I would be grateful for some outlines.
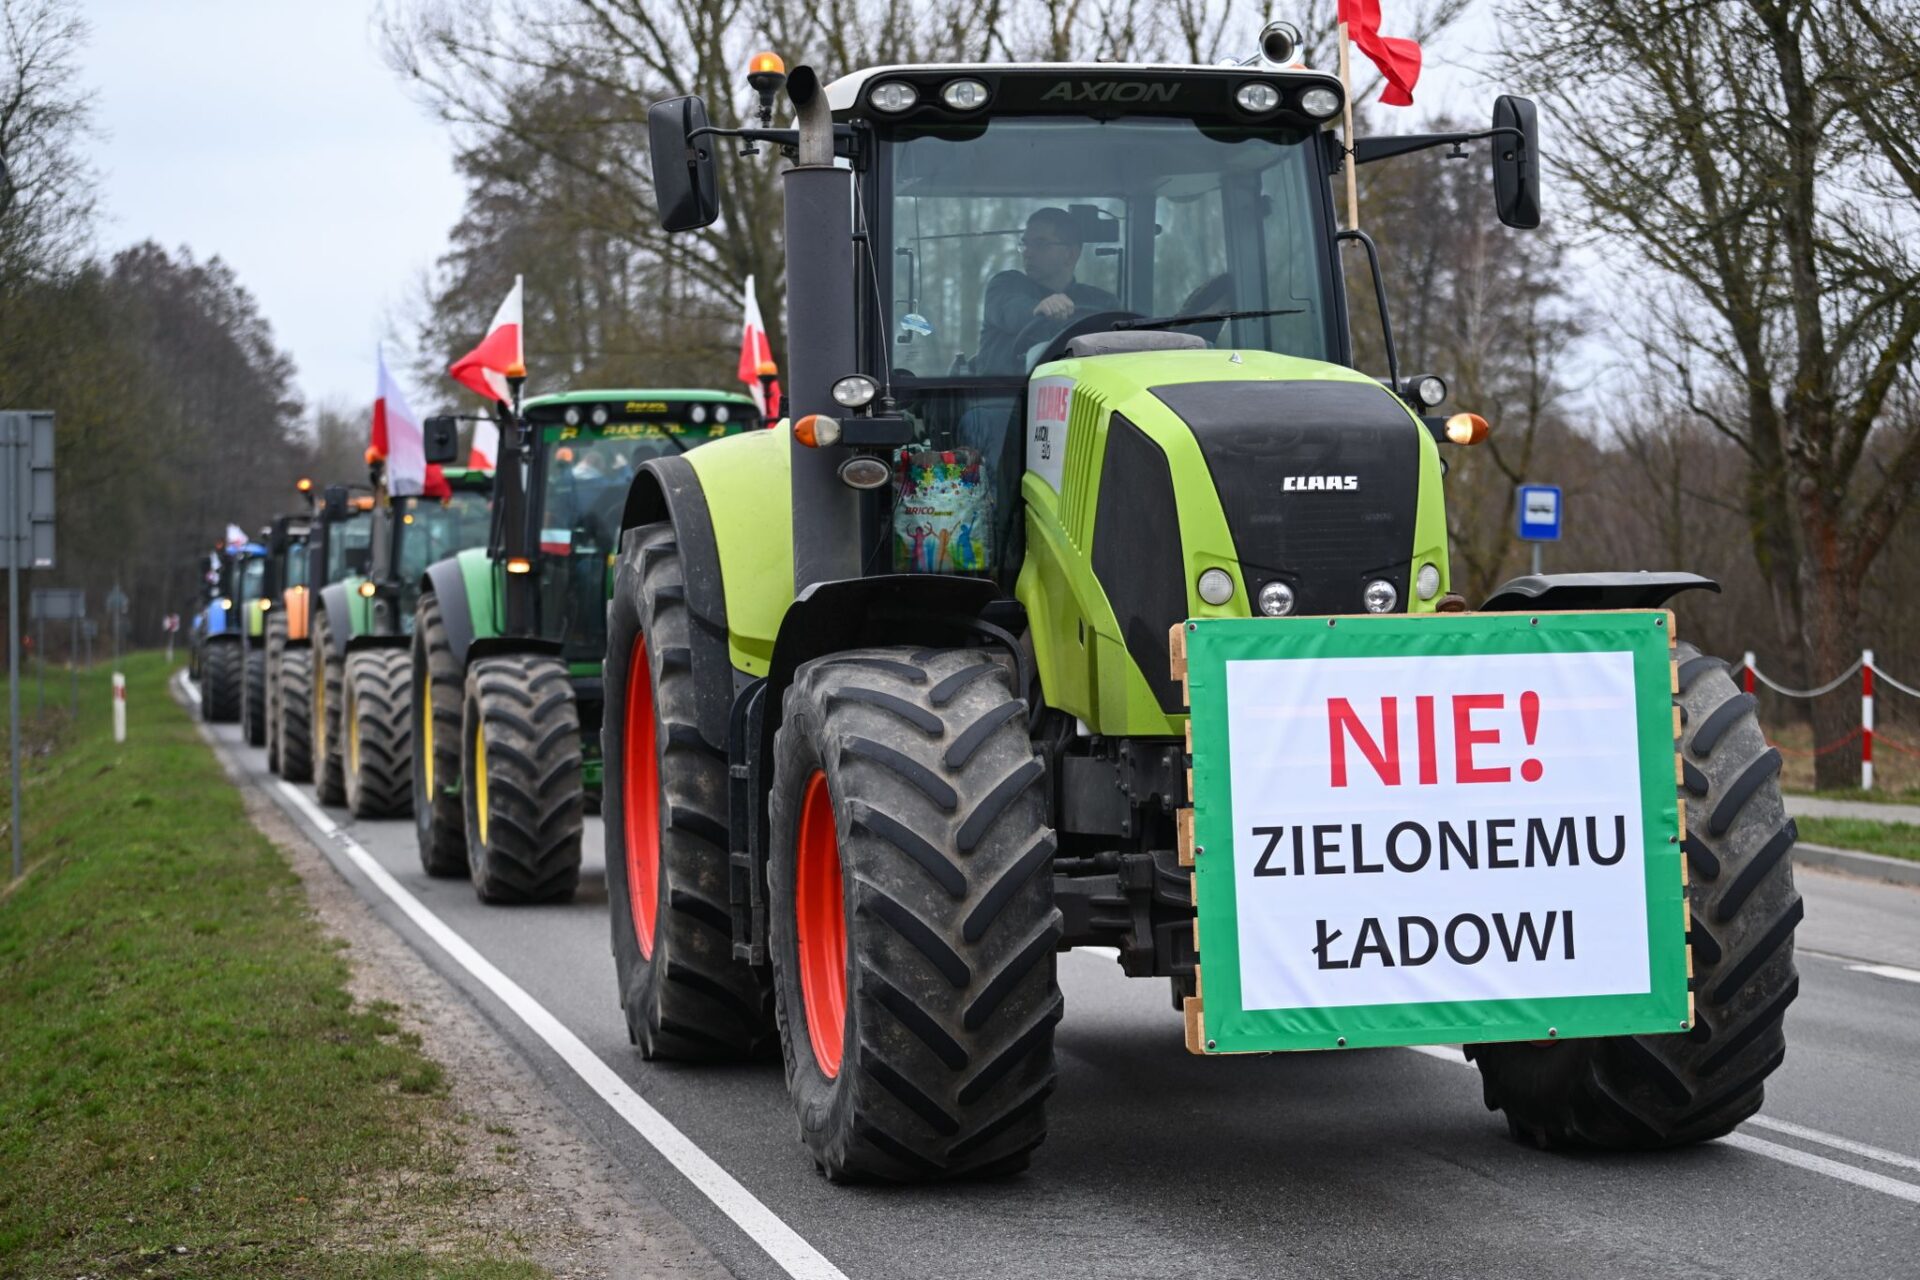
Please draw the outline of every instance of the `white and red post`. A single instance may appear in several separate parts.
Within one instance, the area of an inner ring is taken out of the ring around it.
[[[1874,689],[1873,650],[1867,649],[1862,652],[1861,664],[1862,684],[1862,704],[1861,717],[1862,731],[1861,786],[1863,790],[1871,790],[1873,786]]]
[[[124,675],[115,671],[111,676],[113,697],[112,710],[113,731],[115,743],[124,743],[126,739],[126,683]]]

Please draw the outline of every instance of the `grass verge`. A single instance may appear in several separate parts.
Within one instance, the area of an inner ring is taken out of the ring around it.
[[[1920,861],[1920,826],[1903,823],[1887,823],[1863,819],[1796,817],[1795,822],[1800,839],[1809,843],[1906,859]]]
[[[380,1007],[356,1007],[338,949],[309,915],[301,882],[245,815],[240,796],[165,687],[169,673],[158,653],[128,658],[129,742],[112,743],[105,667],[85,677],[80,719],[38,723],[33,739],[58,745],[26,755],[27,876],[0,893],[0,1171],[0,1276],[114,1276],[505,1280],[542,1276],[520,1243],[476,1232],[463,1211],[490,1188],[461,1170],[462,1138],[438,1068]]]

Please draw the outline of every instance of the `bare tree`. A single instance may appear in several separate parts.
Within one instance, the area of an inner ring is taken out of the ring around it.
[[[0,131],[0,290],[12,287],[24,276],[56,270],[71,263],[90,229],[94,204],[92,175],[79,148],[89,133],[90,96],[76,87],[76,60],[87,33],[86,23],[68,0],[0,0]]]
[[[1557,142],[1548,157],[1590,229],[1679,289],[1688,304],[1676,314],[1643,310],[1633,324],[1660,327],[1665,352],[1654,368],[1680,387],[1689,411],[1739,447],[1747,460],[1744,502],[1754,554],[1781,615],[1792,618],[1809,672],[1844,668],[1857,644],[1861,585],[1920,480],[1920,426],[1895,394],[1912,386],[1920,332],[1920,59],[1910,38],[1920,19],[1914,0],[1736,0],[1680,6],[1649,0],[1506,0],[1503,26],[1513,34],[1509,71],[1536,82],[1557,107]],[[1823,740],[1843,730],[1844,708],[1832,704],[1816,727]],[[1838,757],[1821,763],[1820,785],[1843,785],[1846,762]]]

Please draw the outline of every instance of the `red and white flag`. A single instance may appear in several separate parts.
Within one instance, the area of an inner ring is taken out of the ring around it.
[[[407,404],[403,392],[385,365],[383,352],[377,348],[377,391],[373,411],[369,461],[386,459],[388,491],[394,496],[416,495],[423,492],[426,476],[422,427],[418,419]]]
[[[484,397],[503,402],[511,398],[507,378],[525,376],[524,354],[522,341],[523,295],[522,277],[516,276],[514,286],[498,309],[485,338],[469,353],[449,366],[449,376]]]
[[[744,321],[737,371],[739,379],[745,384],[769,426],[779,417],[781,394],[780,384],[776,377],[763,385],[761,381],[762,370],[773,373],[775,365],[755,290],[754,277],[748,276],[745,288]]]
[[[499,434],[497,425],[492,420],[483,420],[476,423],[472,435],[467,466],[471,469],[495,469]]]
[[[1380,0],[1338,0],[1337,18],[1340,23],[1346,25],[1353,43],[1374,63],[1386,81],[1379,100],[1383,105],[1408,106],[1413,104],[1412,91],[1421,73],[1422,51],[1418,42],[1409,39],[1384,37],[1379,34],[1381,19]]]

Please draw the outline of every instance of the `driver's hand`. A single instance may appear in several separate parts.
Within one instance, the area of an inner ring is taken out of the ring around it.
[[[1032,314],[1054,320],[1061,320],[1070,316],[1075,309],[1076,304],[1070,296],[1064,293],[1054,293],[1041,300],[1034,309]]]

